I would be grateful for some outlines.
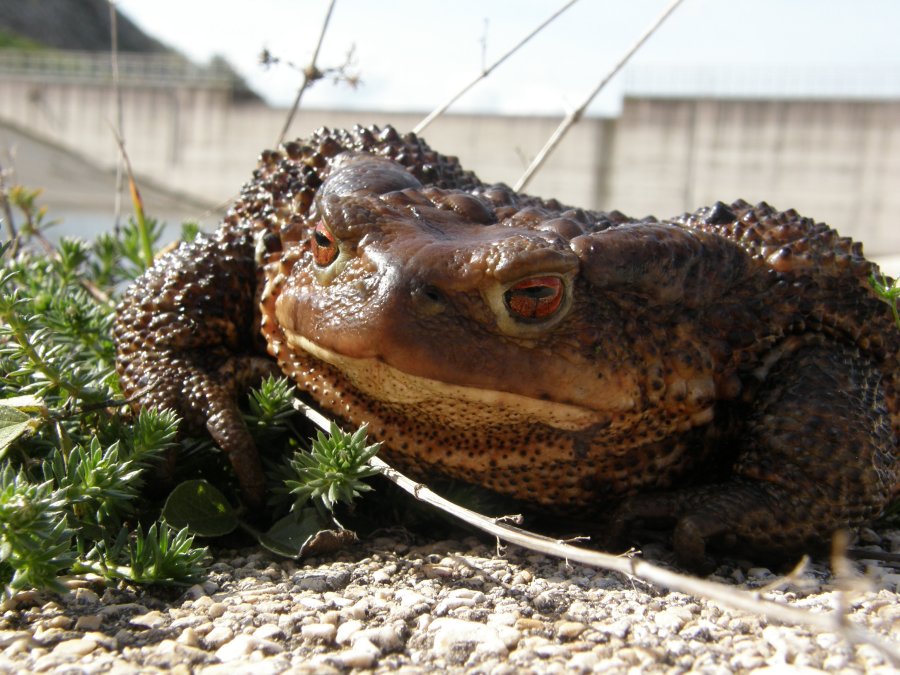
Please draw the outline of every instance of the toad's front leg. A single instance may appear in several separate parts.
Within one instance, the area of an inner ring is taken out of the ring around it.
[[[783,357],[768,374],[754,402],[749,423],[744,430],[730,481],[654,495],[633,497],[618,510],[614,529],[626,532],[629,523],[636,520],[674,521],[673,546],[681,563],[692,568],[703,567],[707,543],[724,539],[729,549],[745,550],[759,557],[797,555],[825,546],[836,530],[855,527],[879,515],[893,495],[899,477],[896,440],[885,401],[880,372],[855,350],[826,343],[805,345]]]
[[[127,290],[117,311],[113,334],[117,350],[117,369],[124,394],[137,405],[176,411],[189,429],[207,429],[230,460],[247,502],[259,505],[263,499],[265,482],[257,452],[237,405],[237,396],[249,381],[271,371],[275,364],[261,355],[254,332],[256,270],[252,237],[246,227],[236,222],[228,222],[212,237],[199,237],[162,258]]]

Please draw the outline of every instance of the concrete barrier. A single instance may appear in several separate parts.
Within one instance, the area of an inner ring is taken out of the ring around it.
[[[867,253],[878,255],[900,252],[900,228],[895,227],[900,198],[900,101],[684,99],[626,98],[619,118],[586,118],[572,130],[528,190],[579,206],[620,210],[631,215],[671,216],[719,200],[767,201],[780,208],[794,208],[866,243]],[[287,112],[255,102],[238,102],[223,82],[182,79],[152,86],[121,85],[123,131],[132,163],[138,175],[207,203],[226,203],[250,176],[259,151],[274,144]],[[116,123],[116,93],[109,82],[40,77],[21,72],[0,73],[0,122],[8,121],[33,135],[80,155],[98,167],[114,167],[119,153],[110,127]],[[450,114],[439,119],[423,134],[435,149],[456,155],[485,180],[514,183],[558,123],[553,118]],[[404,132],[422,118],[422,114],[300,110],[291,132],[302,136],[320,125],[392,124]]]

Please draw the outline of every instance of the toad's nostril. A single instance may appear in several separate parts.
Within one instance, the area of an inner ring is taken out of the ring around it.
[[[446,309],[447,303],[444,294],[435,286],[431,284],[411,284],[410,295],[413,309],[422,316],[432,316],[442,312]]]

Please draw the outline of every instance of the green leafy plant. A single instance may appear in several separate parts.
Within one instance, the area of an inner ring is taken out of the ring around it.
[[[117,294],[152,263],[164,230],[137,207],[135,220],[117,231],[100,235],[92,242],[64,238],[54,243],[46,234],[52,222],[38,202],[40,191],[0,186],[0,199],[5,213],[20,213],[18,232],[7,215],[10,240],[0,246],[0,581],[8,594],[29,587],[60,590],[60,575],[87,572],[138,583],[187,583],[201,576],[208,549],[194,545],[195,536],[217,537],[242,527],[270,549],[287,556],[344,544],[354,536],[339,525],[333,513],[336,503],[348,503],[370,488],[361,481],[376,472],[365,464],[378,448],[364,445],[365,431],[346,435],[335,427],[329,439],[320,434],[309,450],[303,450],[301,417],[293,407],[293,385],[285,378],[268,377],[249,393],[244,418],[260,449],[272,449],[265,458],[274,477],[287,472],[290,483],[275,485],[271,527],[265,532],[243,512],[228,462],[205,435],[178,434],[179,419],[171,411],[132,411],[118,388],[111,331]],[[146,494],[148,472],[161,472],[162,457],[171,450],[179,454],[173,482],[180,480],[162,507]],[[198,236],[197,226],[186,225],[181,233],[187,238]],[[287,467],[282,457],[293,448],[294,455]],[[292,510],[288,494],[297,497]]]
[[[248,409],[244,416],[250,430],[261,447],[267,447],[267,442],[281,437],[297,435],[297,429],[293,423],[297,415],[293,402],[295,390],[293,385],[287,378],[270,376],[263,380],[257,388],[251,389],[248,398]]]
[[[281,486],[276,488],[273,512],[278,513],[278,492],[294,496],[289,512],[277,520],[264,533],[245,519],[222,492],[205,479],[186,481],[172,491],[163,510],[164,520],[200,536],[222,536],[240,528],[252,533],[263,546],[280,555],[296,557],[340,548],[355,540],[355,534],[341,525],[336,514],[338,504],[352,505],[358,497],[372,489],[364,480],[379,472],[367,463],[379,451],[380,443],[367,445],[365,426],[350,435],[332,423],[329,436],[319,432],[309,448],[297,448],[288,462],[274,471]],[[291,396],[290,384],[282,378],[265,380],[259,388],[250,393],[250,410],[245,417],[258,440],[261,432],[271,434],[285,431],[277,422],[289,420],[294,410],[285,400]],[[288,443],[277,443],[282,448]]]
[[[68,527],[63,496],[54,489],[50,481],[39,483],[30,480],[23,470],[17,471],[6,464],[0,471],[0,557],[8,591],[14,591],[31,587],[59,589],[58,574],[69,567],[75,559],[72,546],[73,533]]]
[[[890,305],[896,325],[900,328],[900,311],[898,311],[898,301],[900,301],[900,281],[896,280],[891,280],[881,274],[880,279],[874,275],[870,276],[870,283],[875,293]]]
[[[208,550],[193,546],[194,537],[185,527],[177,531],[165,523],[152,523],[145,535],[139,523],[133,533],[123,528],[111,546],[104,541],[92,549],[84,558],[73,565],[73,572],[92,572],[110,579],[121,579],[138,583],[177,584],[202,577]],[[124,561],[119,564],[110,564],[110,561]]]
[[[380,449],[381,443],[366,445],[366,425],[351,434],[344,432],[332,421],[328,437],[319,430],[309,452],[296,452],[289,463],[295,474],[295,478],[285,480],[285,484],[296,498],[294,508],[302,507],[308,500],[319,500],[328,511],[333,511],[338,502],[349,503],[372,488],[362,480],[379,472],[367,463]]]
[[[118,284],[138,275],[147,266],[141,243],[148,239],[157,244],[162,230],[152,221],[131,224],[92,243],[68,238],[52,244],[45,231],[52,223],[37,202],[39,191],[14,186],[3,194],[7,221],[12,213],[20,214],[20,229],[8,222],[11,239],[2,245],[0,276],[0,580],[8,593],[27,587],[59,589],[59,574],[88,570],[111,577],[144,582],[187,582],[199,574],[197,563],[206,553],[186,531],[175,532],[164,522],[143,523],[140,517],[146,474],[175,443],[178,421],[172,412],[143,411],[134,416],[121,398],[115,374],[111,326]]]

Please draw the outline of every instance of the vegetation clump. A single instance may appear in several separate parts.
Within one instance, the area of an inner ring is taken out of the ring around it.
[[[345,435],[335,427],[333,440],[325,440],[326,453],[310,454],[303,445],[291,385],[283,379],[268,379],[249,394],[245,418],[260,446],[279,449],[269,460],[276,496],[273,513],[287,513],[270,532],[259,532],[245,521],[226,461],[208,439],[179,433],[179,419],[172,411],[133,410],[119,389],[114,366],[115,352],[111,329],[118,293],[152,263],[163,229],[139,210],[133,222],[90,243],[64,238],[54,245],[45,235],[50,223],[37,203],[39,192],[14,187],[0,194],[9,237],[0,250],[0,582],[8,594],[26,588],[60,589],[63,575],[87,573],[142,583],[189,583],[202,576],[208,549],[196,544],[196,536],[219,536],[241,527],[256,535],[263,544],[285,555],[298,555],[309,539],[322,530],[343,530],[332,515],[336,502],[349,500],[368,488],[359,481],[375,472],[362,467],[373,453],[362,441],[365,434]],[[173,464],[162,459],[173,451],[180,456],[171,482],[185,481],[171,492],[162,511],[159,497],[148,496],[147,484]],[[187,227],[183,235],[193,237],[197,228]],[[12,227],[15,213],[20,229]],[[336,456],[345,464],[333,466]]]

